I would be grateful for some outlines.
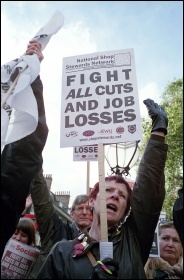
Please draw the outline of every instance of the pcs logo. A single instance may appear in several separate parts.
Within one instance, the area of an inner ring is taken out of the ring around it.
[[[83,132],[83,136],[89,137],[90,136],[94,135],[94,131],[90,130],[85,131]]]

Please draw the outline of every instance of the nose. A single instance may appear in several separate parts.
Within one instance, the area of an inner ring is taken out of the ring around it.
[[[15,237],[16,240],[19,241],[21,240],[21,235],[19,234],[18,233]]]
[[[174,240],[170,239],[168,241],[168,246],[173,247],[174,245],[173,241]]]
[[[118,192],[116,191],[115,191],[111,194],[111,198],[115,200],[118,200],[119,198]]]
[[[88,210],[84,207],[82,213],[84,214],[88,214]]]

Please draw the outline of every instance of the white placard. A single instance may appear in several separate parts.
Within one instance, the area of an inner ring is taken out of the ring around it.
[[[113,260],[113,242],[100,242],[100,260],[103,260],[105,258],[112,258]]]
[[[97,161],[98,159],[98,146],[96,145],[92,145],[90,146],[86,146],[74,147],[73,150],[73,161]]]
[[[140,114],[136,73],[135,68],[134,49],[123,49],[125,50],[108,51],[69,57],[64,57],[63,62],[62,91],[61,106],[61,124],[60,147],[71,147],[97,144],[102,143],[107,144],[141,140],[142,136],[141,118]]]

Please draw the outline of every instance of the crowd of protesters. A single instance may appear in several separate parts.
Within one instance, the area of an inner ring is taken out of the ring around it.
[[[89,195],[78,195],[73,203],[70,215],[74,223],[68,223],[59,218],[54,208],[53,203],[44,178],[42,168],[43,162],[42,153],[47,139],[48,131],[44,107],[43,88],[39,75],[31,85],[37,103],[39,116],[37,128],[33,133],[17,141],[5,146],[2,152],[1,185],[1,258],[9,238],[12,238],[31,246],[35,246],[34,227],[26,228],[24,223],[29,221],[25,218],[20,218],[25,206],[26,199],[30,193],[32,198],[41,241],[41,248],[39,258],[28,275],[27,279],[154,279],[181,279],[183,274],[182,253],[182,230],[178,220],[183,210],[183,203],[176,201],[173,210],[173,216],[174,224],[164,225],[159,225],[160,260],[149,259],[149,255],[165,196],[165,180],[164,171],[167,157],[168,145],[164,143],[167,134],[168,118],[164,109],[148,97],[144,102],[152,122],[150,137],[140,162],[135,184],[132,191],[124,177],[119,175],[113,175],[105,178],[106,205],[107,211],[108,240],[112,245],[113,256],[101,259],[100,255],[101,235],[100,208],[99,181],[95,184]],[[37,52],[40,63],[44,58],[41,49],[41,43],[32,40],[28,45],[26,52],[27,56]]]

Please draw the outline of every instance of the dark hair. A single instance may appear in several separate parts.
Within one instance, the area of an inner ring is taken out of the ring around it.
[[[35,230],[34,223],[31,218],[26,218],[22,217],[24,218],[20,218],[18,225],[17,224],[16,230],[20,230],[24,232],[24,233],[28,235],[28,241],[27,245],[33,246],[37,246],[36,245]]]
[[[74,211],[76,206],[77,205],[88,202],[89,198],[88,195],[84,194],[80,195],[78,195],[73,202],[71,209],[71,211]]]
[[[127,181],[120,175],[115,175],[113,176],[105,177],[105,182],[111,181],[115,181],[117,183],[122,183],[126,186],[128,193],[127,207],[125,211],[125,217],[128,213],[130,208],[130,199],[132,191]],[[96,199],[96,197],[99,191],[99,182],[97,182],[91,190],[89,195],[89,199],[90,198]]]

